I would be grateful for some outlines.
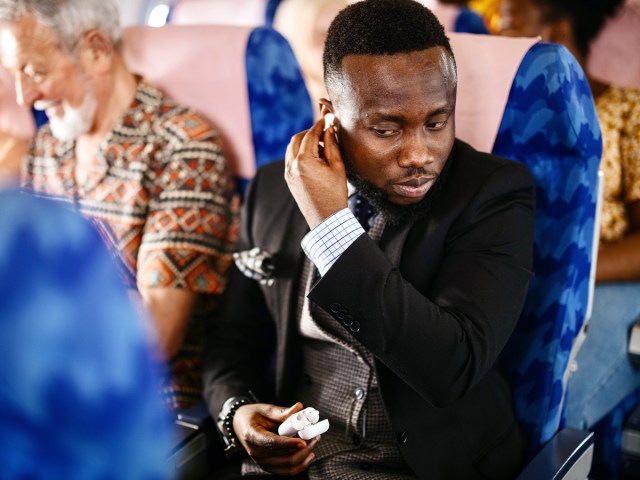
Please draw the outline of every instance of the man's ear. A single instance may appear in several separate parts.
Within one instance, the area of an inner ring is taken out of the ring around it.
[[[321,116],[325,116],[328,113],[334,113],[333,108],[332,102],[329,100],[325,98],[320,98],[319,101],[318,105],[320,109]]]
[[[339,128],[339,119],[335,115],[334,107],[331,101],[325,98],[319,98],[319,105],[321,116],[323,117],[329,113],[334,114],[334,118],[333,125],[336,130],[340,129]]]
[[[91,30],[85,34],[83,41],[83,58],[92,68],[95,71],[102,73],[109,69],[111,66],[114,50],[114,46],[110,39],[102,32],[98,30]]]

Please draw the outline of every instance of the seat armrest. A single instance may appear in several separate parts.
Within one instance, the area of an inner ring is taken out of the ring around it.
[[[628,352],[631,360],[636,366],[640,367],[640,320],[638,320],[632,325],[630,333],[629,338]]]
[[[204,430],[213,426],[213,421],[204,401],[200,401],[191,407],[177,413],[176,420],[176,424],[196,429]]]
[[[516,480],[536,480],[587,479],[591,467],[594,444],[594,436],[593,432],[581,431],[567,428],[560,431],[545,445],[518,476]]]
[[[168,459],[168,468],[171,476],[180,479],[202,479],[207,478],[217,469],[225,463],[222,445],[219,438],[217,428],[204,402],[204,400],[187,409],[176,414],[175,442]]]

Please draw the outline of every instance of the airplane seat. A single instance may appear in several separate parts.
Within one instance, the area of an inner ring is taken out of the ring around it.
[[[598,236],[598,216],[601,191],[598,172],[602,148],[601,132],[590,89],[582,70],[573,56],[561,45],[540,43],[535,39],[519,39],[451,33],[451,40],[458,66],[458,95],[456,113],[456,135],[477,148],[523,163],[532,172],[536,187],[536,204],[533,277],[520,320],[500,359],[500,363],[512,387],[516,412],[522,428],[529,437],[531,461],[518,478],[525,479],[564,478],[565,473],[577,478],[587,478],[593,452],[593,433],[563,429],[563,403],[571,362],[584,339],[594,284]]]
[[[223,25],[254,26],[265,25],[265,18],[267,6],[267,0],[178,0],[170,10],[169,23],[182,25],[191,24],[214,24]]]
[[[266,25],[273,26],[273,21],[275,17],[275,13],[281,1],[282,0],[267,0],[265,16]]]
[[[124,32],[124,57],[130,68],[161,89],[174,100],[196,109],[209,119],[219,132],[231,172],[238,181],[238,190],[242,192],[257,169],[264,164],[284,157],[288,143],[293,135],[311,126],[313,122],[311,102],[292,50],[282,35],[267,27],[249,27],[214,25],[166,25],[159,28],[136,26],[126,28]],[[168,464],[174,475],[184,478],[201,478],[209,474],[224,461],[217,433],[203,401],[188,410],[178,413],[176,422],[180,430],[180,435],[170,453]]]
[[[247,27],[216,25],[167,25],[160,28],[136,26],[126,28],[124,34],[124,57],[131,69],[161,89],[173,99],[196,109],[212,122],[220,134],[231,171],[238,181],[238,188],[241,193],[258,168],[267,162],[283,158],[291,136],[313,125],[313,116],[311,102],[296,60],[286,40],[278,33],[267,27]]]
[[[149,339],[149,327],[138,314],[124,288],[116,268],[100,236],[88,221],[65,205],[17,191],[0,191],[0,360],[2,391],[0,398],[0,462],[3,478],[23,478],[61,480],[88,478],[142,478],[169,479],[164,464],[167,450],[171,445],[172,427],[158,387],[165,372]]]

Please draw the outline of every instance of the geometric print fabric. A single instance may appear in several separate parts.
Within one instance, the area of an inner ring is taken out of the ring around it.
[[[157,286],[187,288],[196,292],[219,294],[224,287],[224,275],[230,265],[230,247],[235,235],[232,191],[218,137],[205,120],[194,111],[176,105],[165,99],[159,91],[141,81],[131,106],[99,149],[87,180],[78,186],[74,175],[75,158],[73,142],[60,142],[52,136],[48,127],[44,126],[27,161],[23,184],[24,188],[76,203],[81,212],[97,224],[112,251],[121,261],[130,285],[145,288]]]
[[[231,251],[237,232],[236,216],[238,206],[218,135],[204,118],[194,111],[166,99],[160,91],[141,80],[131,105],[99,147],[87,178],[81,184],[75,180],[75,142],[61,142],[53,137],[47,124],[40,129],[23,171],[23,187],[36,193],[71,203],[97,226],[121,271],[126,285],[134,289],[159,287],[184,288],[203,294],[189,323],[185,340],[179,352],[172,360],[172,378],[163,388],[171,408],[182,408],[199,399],[201,386],[201,336],[197,316],[210,309],[225,286],[225,275],[232,262]]]

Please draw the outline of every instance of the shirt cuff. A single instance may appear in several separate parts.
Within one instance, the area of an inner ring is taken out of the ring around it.
[[[325,274],[345,250],[358,238],[366,232],[360,224],[349,208],[345,208],[328,217],[319,224],[304,237],[301,243],[302,248],[307,256],[315,265],[318,269],[322,277]]]

